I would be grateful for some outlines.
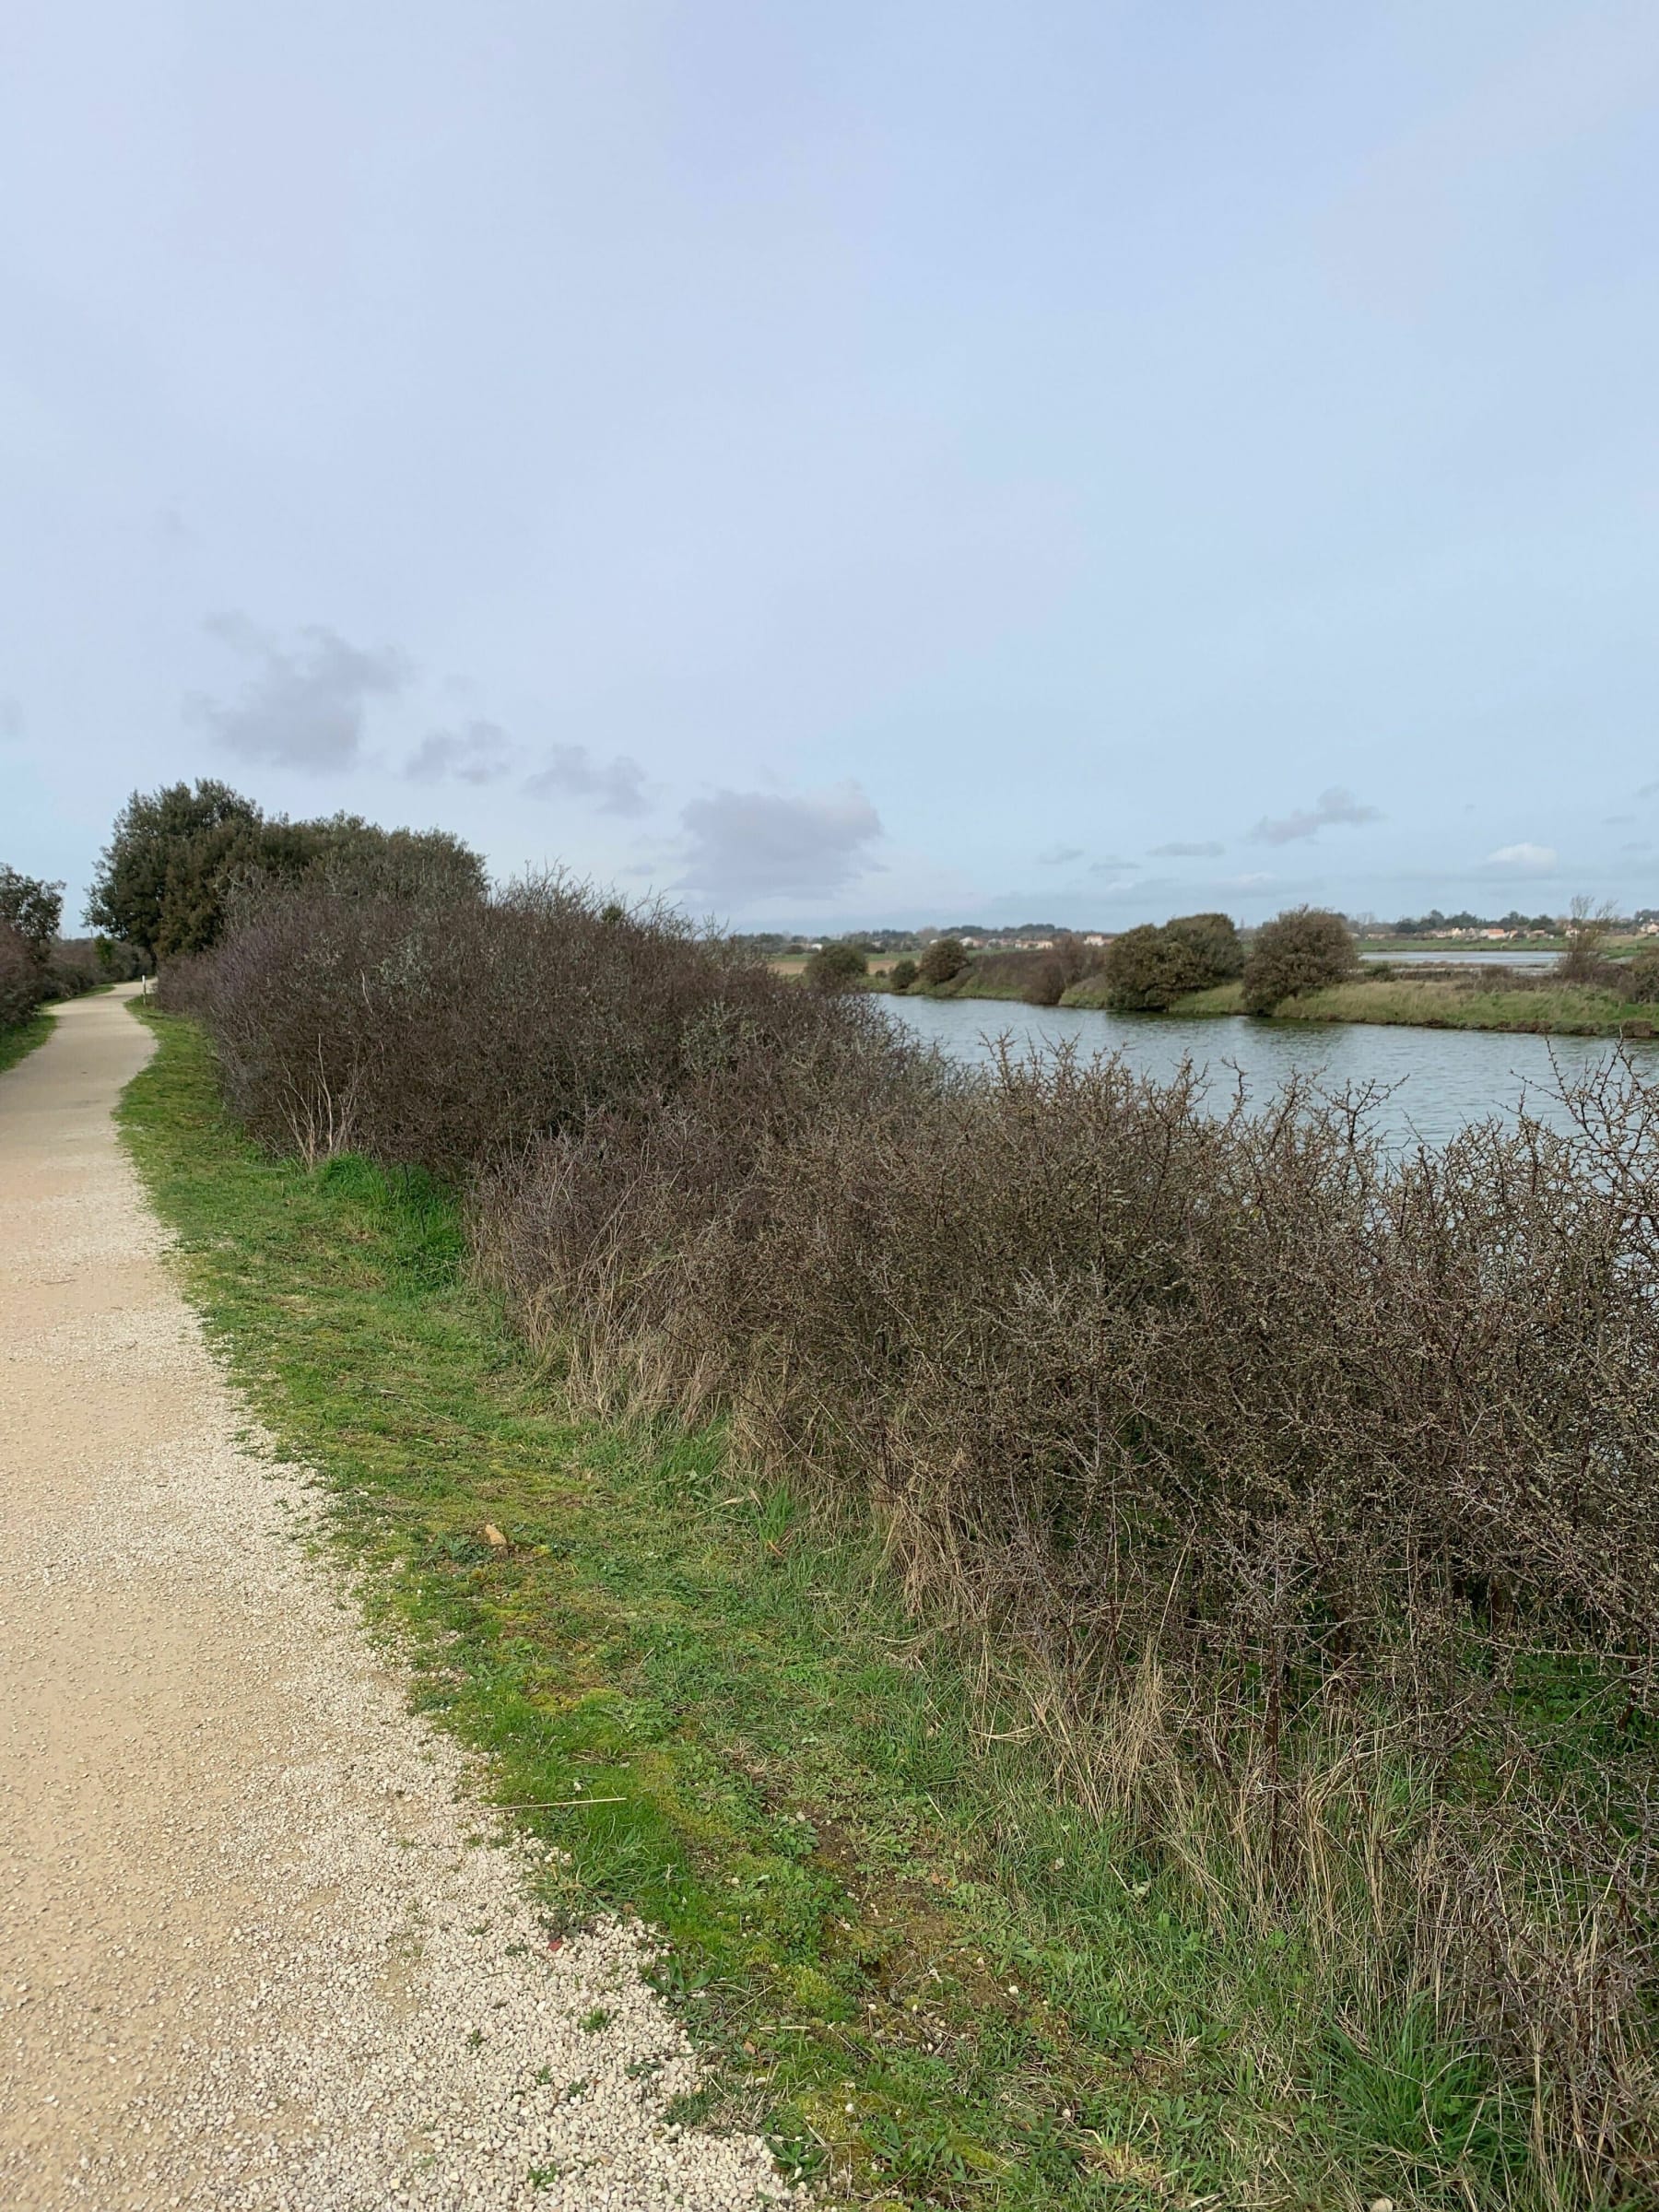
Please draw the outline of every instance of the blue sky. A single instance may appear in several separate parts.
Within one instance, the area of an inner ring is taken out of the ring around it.
[[[281,809],[453,826],[503,874],[548,860],[744,924],[1047,917],[1112,925],[1203,906],[1253,918],[1306,898],[1386,914],[1439,905],[1561,910],[1573,891],[1659,906],[1658,9],[1559,0],[1302,0],[784,6],[535,0],[10,0],[0,52],[0,858],[80,887],[127,791],[212,772]]]

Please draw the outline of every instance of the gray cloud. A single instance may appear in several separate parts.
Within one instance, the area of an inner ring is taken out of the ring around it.
[[[556,745],[547,751],[545,766],[524,781],[524,794],[537,798],[564,796],[593,800],[600,811],[624,816],[638,816],[648,809],[643,770],[633,759],[622,755],[607,760],[594,756],[584,745]]]
[[[1220,856],[1225,850],[1224,844],[1216,841],[1176,841],[1148,849],[1154,857],[1211,858]]]
[[[833,790],[797,797],[724,789],[687,804],[680,818],[689,841],[679,888],[726,900],[821,896],[839,889],[867,868],[869,846],[884,833],[875,807],[858,785],[850,782]]]
[[[354,646],[324,626],[307,628],[294,645],[284,648],[241,615],[226,614],[209,618],[206,629],[253,667],[241,698],[226,703],[195,693],[185,700],[186,713],[208,728],[226,749],[246,759],[325,771],[347,768],[359,755],[367,706],[372,698],[396,696],[409,681],[411,672],[405,656],[394,651],[371,652]]]
[[[1323,792],[1312,810],[1298,809],[1281,818],[1262,818],[1249,833],[1250,841],[1277,845],[1315,836],[1322,828],[1335,825],[1356,826],[1382,819],[1381,809],[1357,802],[1352,794],[1341,787],[1331,787]]]
[[[0,741],[12,742],[20,740],[24,735],[25,722],[21,702],[14,696],[0,696]]]
[[[1646,782],[1638,788],[1635,795],[1638,799],[1646,800],[1659,794],[1659,781]]]
[[[1630,826],[1637,818],[1634,815],[1619,814],[1609,817],[1603,818],[1605,826]]]
[[[1090,864],[1088,873],[1098,876],[1112,876],[1138,873],[1138,864],[1114,856],[1105,856]]]
[[[429,734],[403,771],[411,781],[434,782],[449,776],[477,786],[498,780],[511,771],[516,749],[499,724],[477,719],[453,731],[438,731]]]
[[[1038,865],[1065,865],[1082,858],[1084,848],[1056,844],[1037,854]]]
[[[1651,841],[1642,840],[1623,843],[1619,848],[1622,853],[1632,854],[1643,854],[1651,852],[1653,848]]]

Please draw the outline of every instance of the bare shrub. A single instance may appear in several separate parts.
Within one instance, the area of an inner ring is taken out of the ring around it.
[[[0,921],[0,1027],[12,1026],[27,1018],[49,994],[47,971],[33,945],[13,924]]]
[[[214,1030],[227,1097],[262,1141],[312,1159],[347,1148],[458,1176],[476,1162],[607,1112],[658,1112],[687,1088],[724,1081],[746,1090],[746,1110],[764,1113],[767,1099],[806,1080],[839,1048],[854,1057],[877,1037],[895,1062],[906,1055],[858,1005],[806,993],[661,914],[603,908],[580,887],[555,877],[523,883],[497,900],[416,904],[301,888],[267,896],[218,950],[166,980],[165,1003],[203,1013]]]
[[[1659,1102],[1627,1069],[1568,1094],[1567,1135],[1529,1117],[1473,1126],[1444,1148],[1387,1153],[1371,1137],[1366,1101],[1295,1085],[1269,1102],[1206,1098],[1190,1071],[1169,1086],[1070,1054],[955,1070],[900,1043],[869,996],[807,994],[654,914],[624,915],[554,878],[494,902],[441,909],[307,893],[271,902],[210,958],[166,982],[212,1023],[230,1099],[259,1135],[310,1157],[349,1146],[463,1178],[477,1265],[580,1400],[727,1422],[732,1452],[837,1512],[873,1516],[906,1597],[978,1643],[989,1692],[1021,1697],[1067,1788],[1130,1817],[1207,1911],[1322,1929],[1332,1968],[1477,2036],[1535,2101],[1539,2145],[1638,2200],[1659,2184],[1659,2104],[1654,2087],[1659,1571]],[[1328,916],[1290,934],[1341,952]]]
[[[1573,896],[1565,927],[1566,946],[1554,969],[1559,982],[1591,986],[1608,983],[1610,964],[1606,956],[1606,944],[1617,918],[1617,908],[1610,902],[1594,903],[1586,894]]]

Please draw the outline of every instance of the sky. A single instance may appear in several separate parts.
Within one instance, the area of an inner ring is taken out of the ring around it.
[[[1659,907],[1659,10],[1648,0],[836,0],[833,6],[712,0],[7,0],[0,35],[0,860],[83,888],[129,792],[212,774],[279,811],[453,828],[503,877],[547,863],[741,928],[1046,919],[1109,927],[1206,907],[1249,921],[1306,900],[1361,912],[1563,911],[1572,893]]]

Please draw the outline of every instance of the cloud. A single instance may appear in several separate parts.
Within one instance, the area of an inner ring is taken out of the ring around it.
[[[623,816],[637,816],[648,810],[643,769],[628,756],[618,756],[607,760],[593,755],[583,744],[556,745],[547,751],[545,766],[527,779],[523,787],[525,795],[537,798],[562,796],[593,800],[600,811]]]
[[[1558,853],[1554,848],[1525,841],[1500,847],[1488,855],[1481,865],[1484,870],[1502,876],[1535,877],[1555,875],[1558,867]]]
[[[1066,845],[1054,845],[1039,853],[1036,858],[1039,865],[1065,865],[1083,858],[1083,848]]]
[[[1114,856],[1105,856],[1090,864],[1088,872],[1092,875],[1102,876],[1138,872],[1138,864]]]
[[[1604,818],[1604,826],[1630,826],[1638,818],[1632,815],[1620,814]]]
[[[1225,850],[1224,843],[1213,841],[1175,841],[1149,849],[1153,857],[1183,858],[1208,858],[1219,856]]]
[[[1277,819],[1263,818],[1249,833],[1250,841],[1277,845],[1315,836],[1321,829],[1335,825],[1357,826],[1382,819],[1381,809],[1359,803],[1343,787],[1331,787],[1323,792],[1312,810],[1296,809],[1289,816]]]
[[[1635,796],[1639,799],[1647,800],[1659,794],[1659,781],[1653,781],[1638,787]]]
[[[1653,849],[1651,841],[1642,840],[1623,843],[1619,849],[1622,853],[1632,854],[1641,854],[1649,853]]]
[[[0,696],[0,742],[17,742],[24,735],[25,723],[21,702],[14,696]]]
[[[392,649],[377,653],[356,647],[324,626],[304,629],[294,646],[284,648],[239,614],[211,617],[205,629],[253,667],[253,672],[241,698],[227,704],[194,693],[184,703],[190,718],[206,726],[226,749],[246,759],[326,771],[352,766],[359,754],[367,706],[371,698],[396,696],[409,682],[411,671],[404,656]]]
[[[510,772],[516,750],[499,724],[477,719],[458,730],[431,732],[405,766],[404,774],[414,782],[434,782],[449,776],[477,786],[492,782]]]
[[[1240,891],[1252,891],[1263,888],[1274,883],[1277,879],[1270,872],[1256,871],[1244,873],[1221,881],[1220,888]]]
[[[838,890],[868,867],[868,849],[884,832],[872,802],[854,782],[830,790],[797,797],[724,789],[688,803],[680,816],[689,843],[678,888],[696,891],[720,900],[820,896]]]

